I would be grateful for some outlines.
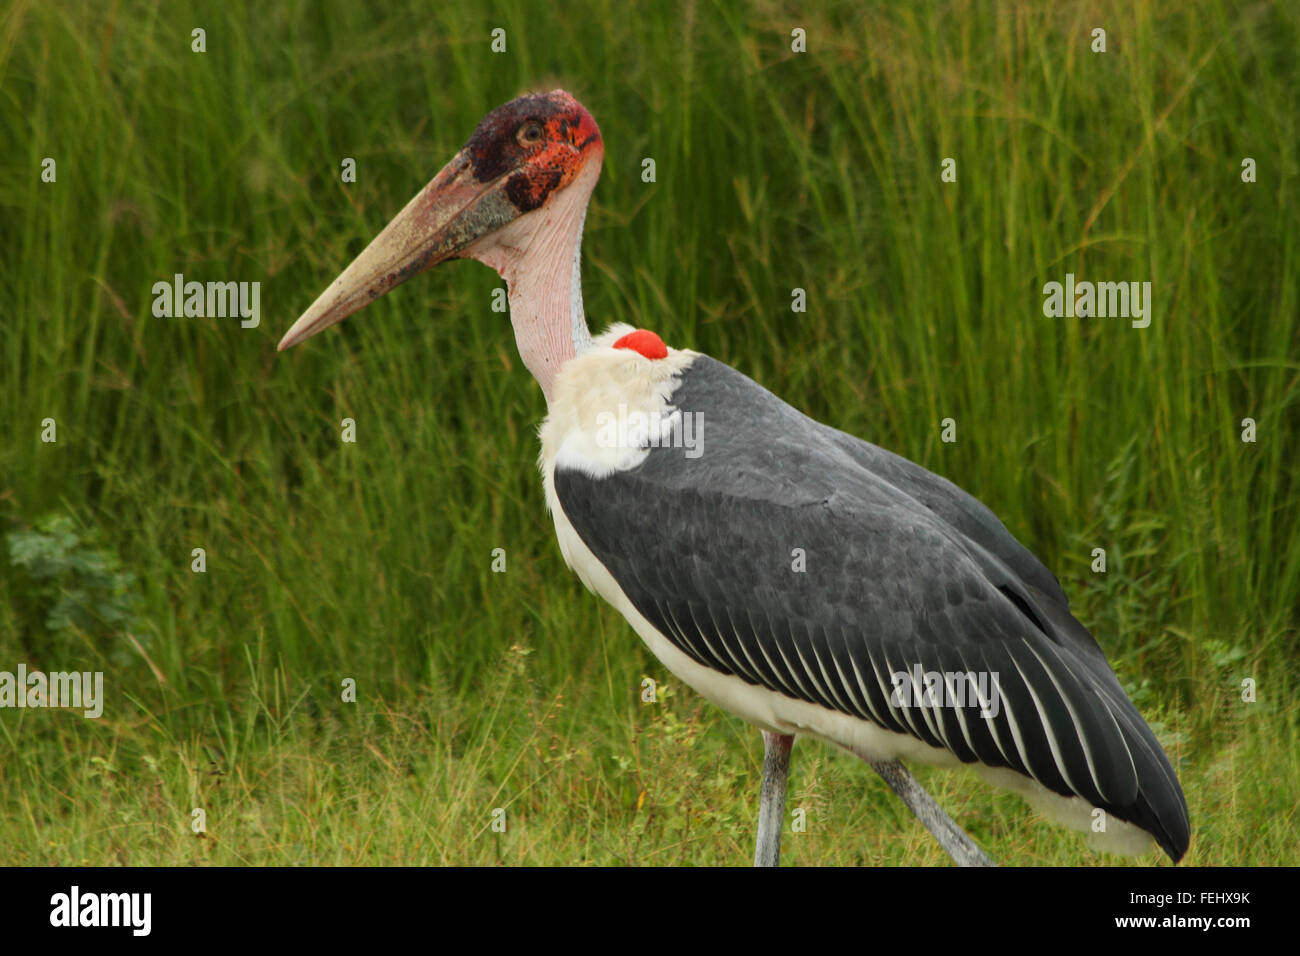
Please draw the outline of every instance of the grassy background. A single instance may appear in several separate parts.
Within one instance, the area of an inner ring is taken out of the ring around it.
[[[1286,3],[785,3],[561,4],[17,2],[1,13],[0,535],[0,668],[105,670],[108,705],[97,722],[67,712],[0,710],[0,863],[744,863],[751,859],[761,757],[759,736],[679,686],[613,611],[582,590],[556,549],[535,466],[542,396],[517,359],[506,318],[489,308],[497,277],[476,263],[451,263],[301,348],[278,356],[278,336],[461,143],[486,111],[526,89],[567,87],[598,117],[608,154],[586,230],[584,290],[592,323],[627,321],[730,362],[814,416],[904,454],[976,493],[1052,568],[1176,762],[1192,814],[1191,864],[1295,864],[1300,772],[1300,507],[1297,503],[1297,169],[1300,12]],[[797,746],[788,805],[808,810],[808,832],[785,837],[786,863],[945,863],[947,859],[864,764],[808,741]],[[965,773],[922,771],[921,780],[995,858],[1005,863],[1116,863]],[[1065,274],[1154,284],[1154,322],[1043,317],[1041,287]],[[179,272],[188,279],[261,281],[262,320],[153,318],[151,285]],[[44,570],[9,555],[18,546],[46,548]],[[642,676],[660,680],[659,704],[639,703]],[[1108,573],[1089,572],[1091,548],[1107,548]],[[956,418],[958,442],[939,442],[939,419]],[[1108,29],[1108,52],[1089,52],[1092,27]],[[807,29],[808,53],[790,53],[792,27]],[[940,183],[941,158],[957,159],[958,182]],[[357,159],[358,182],[340,183],[342,157]],[[808,313],[791,314],[792,288],[808,290]],[[508,833],[490,832],[492,808],[507,808]],[[490,52],[489,31],[506,28],[508,53]],[[358,443],[339,442],[341,418],[357,421]],[[1239,441],[1242,418],[1258,421],[1258,443]],[[508,573],[490,572],[492,549],[507,549]],[[1257,680],[1258,703],[1241,703],[1242,678]],[[1258,183],[1241,183],[1244,156],[1258,161]],[[207,549],[207,574],[189,570],[194,547]],[[208,814],[202,838],[189,831],[192,807]],[[57,444],[38,440],[44,418],[57,420]],[[657,183],[641,182],[641,158],[657,160]],[[42,158],[57,160],[57,183],[40,181]],[[207,53],[190,52],[193,28],[205,28]],[[358,703],[339,700],[346,677],[357,680]]]

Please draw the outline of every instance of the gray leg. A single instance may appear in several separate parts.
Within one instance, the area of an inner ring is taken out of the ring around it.
[[[992,866],[996,865],[952,819],[922,787],[898,760],[874,761],[868,760],[869,764],[886,782],[937,840],[940,845],[959,866]]]
[[[754,865],[772,867],[779,866],[781,832],[783,827],[786,789],[790,755],[794,739],[793,735],[783,735],[762,731],[765,749],[762,780],[757,841]]]

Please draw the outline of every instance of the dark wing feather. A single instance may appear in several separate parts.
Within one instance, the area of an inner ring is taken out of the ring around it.
[[[1011,768],[1063,795],[1076,795],[1148,831],[1177,860],[1190,839],[1186,806],[1173,770],[1153,734],[1124,693],[1095,641],[1072,616],[1057,580],[984,506],[954,485],[891,453],[815,422],[722,363],[700,356],[686,371],[672,400],[683,413],[701,415],[702,455],[689,458],[681,448],[654,448],[637,468],[597,479],[577,470],[557,468],[554,485],[562,508],[584,541],[643,615],[689,656],[708,667],[798,699],[853,715],[950,751],[963,761]],[[922,671],[998,674],[1000,712],[982,717],[978,703],[946,707],[892,699],[892,673]],[[796,549],[801,549],[807,570],[794,571]]]

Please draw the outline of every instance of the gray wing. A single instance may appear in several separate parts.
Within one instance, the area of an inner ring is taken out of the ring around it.
[[[834,709],[946,749],[963,761],[1010,768],[1063,795],[1075,795],[1149,831],[1175,860],[1185,851],[1190,836],[1186,806],[1174,772],[1155,737],[1123,691],[1095,641],[1073,617],[1057,579],[979,502],[950,483],[889,452],[811,420],[739,373],[702,355],[685,372],[672,402],[703,423],[701,453],[692,459],[680,448],[652,448],[641,466],[598,479],[576,470],[556,469],[554,490],[580,537],[616,579],[634,606],[682,651],[705,666],[791,697]],[[981,716],[979,704],[935,706],[894,698],[892,676],[918,667],[926,672],[996,674],[1001,707],[994,718]]]

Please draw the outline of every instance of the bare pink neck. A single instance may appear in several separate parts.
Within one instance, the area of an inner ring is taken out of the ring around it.
[[[553,396],[555,378],[562,366],[592,343],[583,310],[579,270],[580,245],[587,204],[599,172],[599,162],[590,163],[566,189],[554,195],[546,205],[519,218],[478,248],[471,248],[471,255],[496,269],[507,282],[511,318],[520,357],[541,387],[549,405]]]

